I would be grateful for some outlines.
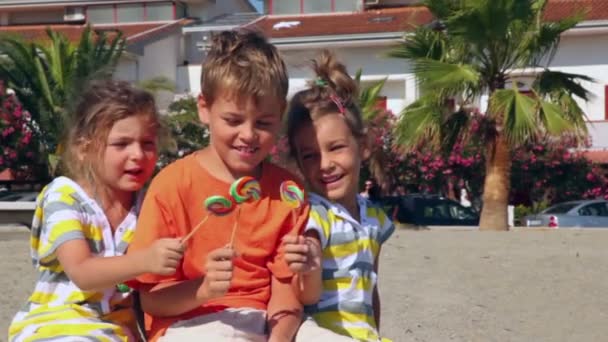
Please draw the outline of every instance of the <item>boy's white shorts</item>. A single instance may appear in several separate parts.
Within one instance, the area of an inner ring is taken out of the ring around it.
[[[253,309],[236,309],[230,308],[216,313],[212,313],[186,320],[174,323],[159,340],[159,342],[222,341],[249,342],[267,342],[266,327],[266,311]]]

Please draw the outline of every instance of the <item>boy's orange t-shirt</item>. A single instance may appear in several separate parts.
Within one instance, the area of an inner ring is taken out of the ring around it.
[[[293,276],[279,250],[282,237],[288,234],[298,234],[303,231],[308,215],[308,203],[299,209],[292,209],[281,201],[279,190],[280,182],[296,179],[291,173],[270,163],[264,163],[260,182],[263,197],[257,202],[240,204],[227,216],[211,216],[187,243],[182,263],[174,275],[168,276],[144,274],[129,283],[135,288],[144,289],[160,283],[189,280],[204,276],[204,264],[208,253],[229,244],[238,209],[240,210],[234,246],[240,256],[234,260],[233,279],[228,293],[223,297],[209,301],[196,309],[178,316],[161,318],[146,315],[146,329],[151,342],[163,335],[166,329],[174,322],[229,308],[245,307],[265,310],[270,297],[271,274],[280,279],[287,279]],[[203,204],[206,198],[213,195],[228,196],[230,184],[216,178],[200,165],[196,155],[192,154],[169,165],[156,176],[148,189],[140,213],[134,238],[129,248],[129,253],[149,247],[155,240],[168,237],[177,238],[186,236],[208,213]]]

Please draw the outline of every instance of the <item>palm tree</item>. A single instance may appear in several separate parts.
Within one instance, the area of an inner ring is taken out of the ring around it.
[[[548,0],[425,0],[425,4],[437,20],[432,25],[417,28],[413,33],[405,35],[404,42],[390,52],[389,56],[408,59],[418,82],[421,95],[417,101],[404,109],[396,128],[397,141],[402,146],[413,149],[423,143],[437,148],[448,147],[459,139],[465,139],[472,112],[481,95],[488,95],[488,108],[483,117],[481,138],[485,144],[486,173],[483,191],[483,206],[480,223],[480,230],[507,230],[507,209],[510,186],[511,150],[521,144],[541,138],[569,134],[576,138],[586,137],[585,115],[573,97],[587,100],[589,94],[578,81],[591,81],[589,77],[552,71],[548,67],[560,41],[560,35],[581,21],[580,15],[553,22],[543,22],[543,12]],[[529,71],[535,80],[529,94],[520,93],[513,71]]]
[[[387,126],[386,120],[390,120],[391,118],[384,109],[379,108],[378,103],[382,89],[383,89],[387,79],[378,80],[367,86],[361,87],[361,80],[362,70],[358,69],[354,79],[359,85],[358,104],[361,109],[364,122],[371,136],[375,137],[380,134],[383,128]],[[391,177],[390,171],[386,169],[388,156],[384,145],[376,145],[372,143],[371,154],[367,162],[369,172],[381,187],[383,191],[388,191],[394,181]]]
[[[69,116],[71,101],[89,80],[110,77],[125,47],[125,41],[119,31],[109,37],[104,32],[95,33],[88,25],[84,30],[77,45],[73,44],[62,34],[47,29],[48,43],[26,42],[16,36],[0,36],[0,78],[7,86],[15,91],[24,108],[30,113],[37,128],[44,156],[49,155],[50,159],[42,161],[53,165],[54,155],[57,151],[60,138]]]

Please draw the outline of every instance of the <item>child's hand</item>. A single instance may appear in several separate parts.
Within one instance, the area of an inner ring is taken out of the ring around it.
[[[164,238],[155,241],[147,250],[147,255],[145,256],[146,268],[148,272],[163,275],[170,275],[174,273],[179,265],[183,255],[183,248],[180,239]]]
[[[204,298],[209,299],[223,296],[229,290],[233,273],[233,260],[236,256],[235,250],[227,246],[214,250],[208,254],[205,266],[205,276],[201,288]]]
[[[296,273],[308,273],[320,269],[321,265],[321,249],[319,241],[313,237],[303,236],[286,235],[283,239],[283,246],[285,253],[285,259],[290,269]]]

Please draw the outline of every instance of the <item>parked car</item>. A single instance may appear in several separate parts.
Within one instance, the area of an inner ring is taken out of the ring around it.
[[[386,197],[381,200],[382,205],[386,208],[388,216],[402,223],[407,223],[416,225],[461,226],[475,226],[479,224],[479,216],[475,211],[470,208],[466,207],[455,201],[438,195],[416,194],[409,194],[404,196],[392,197]]]
[[[547,227],[551,226],[566,227],[604,227],[608,228],[608,200],[598,199],[596,200],[584,200],[564,202],[552,206],[544,210],[537,214],[525,216],[524,221],[527,227]]]

